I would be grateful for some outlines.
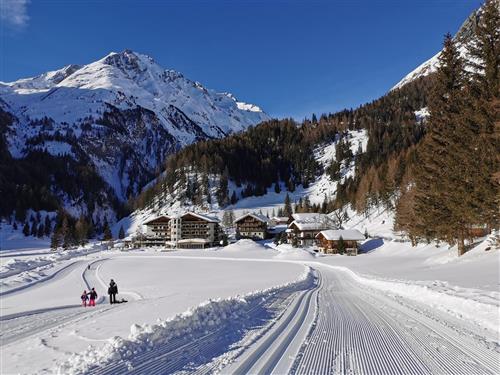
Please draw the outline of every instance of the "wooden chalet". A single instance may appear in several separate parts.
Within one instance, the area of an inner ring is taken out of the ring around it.
[[[256,240],[260,240],[264,239],[268,237],[268,229],[269,219],[263,215],[254,213],[249,213],[244,215],[237,218],[234,222],[236,226],[237,236],[240,238],[248,238]]]
[[[318,247],[323,253],[328,254],[339,254],[339,242],[341,238],[344,244],[344,253],[348,255],[357,255],[358,252],[359,242],[365,240],[365,237],[362,233],[355,229],[351,229],[347,230],[326,230],[319,232],[316,236]]]
[[[316,235],[323,230],[334,228],[334,225],[329,217],[325,214],[313,213],[297,213],[292,215],[292,221],[289,225],[286,231],[287,235],[287,239],[289,243],[296,245],[300,247],[311,246],[316,244]]]

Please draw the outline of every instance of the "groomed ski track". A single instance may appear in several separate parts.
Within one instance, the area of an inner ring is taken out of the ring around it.
[[[462,327],[453,324],[458,322],[442,315],[426,316],[425,306],[419,306],[400,299],[394,299],[358,283],[347,273],[326,267],[317,267],[321,281],[315,290],[311,291],[309,303],[300,302],[303,307],[292,311],[291,316],[284,314],[284,328],[279,335],[274,335],[272,331],[236,359],[235,363],[221,372],[229,374],[397,374],[500,374],[498,345],[492,348]],[[300,332],[305,327],[311,327],[305,338]],[[301,342],[300,350],[296,348],[297,341]],[[277,322],[278,330],[281,323]]]
[[[370,374],[500,374],[500,347],[498,342],[489,342],[483,338],[480,331],[458,319],[418,303],[388,295],[359,283],[347,272],[313,262],[291,261],[295,263],[305,263],[313,267],[315,278],[306,288],[284,290],[270,298],[253,301],[245,312],[246,320],[231,322],[225,326],[206,329],[151,348],[127,361],[118,359],[87,369],[87,374],[159,374],[182,373],[211,374]],[[53,311],[33,311],[19,316],[3,317],[2,326],[11,332],[3,337],[3,345],[49,329],[85,318],[75,306],[65,306]],[[97,285],[105,283],[99,276],[100,263],[110,259],[102,259],[93,263],[91,271],[85,270],[87,263],[81,262],[70,267],[82,267],[82,277],[87,284]],[[108,311],[108,305],[102,304],[94,313]],[[47,282],[63,277],[66,272],[61,272]],[[132,292],[130,296],[132,300],[142,298]],[[250,259],[227,259],[235,261],[257,261]]]

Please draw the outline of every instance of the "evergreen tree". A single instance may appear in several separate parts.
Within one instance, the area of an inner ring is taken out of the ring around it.
[[[469,109],[468,114],[469,126],[473,127],[478,129],[479,136],[472,140],[475,153],[474,160],[477,164],[471,167],[475,173],[475,182],[471,194],[477,202],[481,224],[486,224],[491,228],[499,227],[499,214],[500,196],[498,180],[500,181],[500,131],[500,0],[487,0],[482,8],[482,13],[475,29],[476,42],[468,45],[470,55],[474,58],[468,60],[470,78],[467,82],[467,89]]]
[[[38,223],[36,219],[34,219],[31,225],[31,228],[30,235],[36,237],[38,233],[37,229],[38,227]]]
[[[26,222],[23,228],[23,231],[22,231],[25,236],[29,236],[30,234],[30,227],[28,223],[29,222]]]
[[[60,234],[62,239],[62,248],[67,249],[71,247],[73,243],[71,232],[69,225],[69,221],[68,216],[65,212],[63,217],[60,230]]]
[[[78,245],[83,246],[88,242],[88,224],[85,218],[86,217],[81,216],[76,223],[74,233],[75,231],[75,239],[78,244]]]
[[[120,226],[119,232],[118,234],[118,238],[121,239],[125,238],[125,232],[123,226]]]
[[[38,238],[42,238],[44,236],[45,232],[44,224],[42,223],[40,224],[39,224],[37,232],[37,236]]]
[[[345,248],[346,248],[344,240],[342,236],[340,236],[338,242],[337,247],[338,253],[342,255],[343,254],[345,253]]]
[[[50,235],[51,231],[51,222],[48,214],[47,216],[46,214],[45,218],[44,231],[44,235],[48,237]]]
[[[284,204],[283,216],[291,217],[292,213],[293,213],[292,210],[291,202],[288,192],[285,197]]]
[[[104,221],[103,234],[103,240],[106,241],[112,240],[113,237],[112,236],[111,230],[108,223],[107,219],[106,217]]]
[[[230,201],[232,205],[236,204],[238,200],[236,193],[237,192],[233,190]]]
[[[431,100],[429,104],[430,115],[428,131],[417,154],[418,160],[415,170],[415,213],[419,220],[413,229],[416,235],[428,239],[439,239],[458,246],[458,252],[461,256],[465,251],[465,242],[468,227],[478,221],[475,198],[471,196],[471,187],[474,183],[471,165],[473,152],[469,148],[477,133],[465,120],[464,111],[466,104],[464,97],[464,88],[465,80],[463,63],[449,33],[444,40],[444,48],[440,56],[440,66],[437,72]]]
[[[222,174],[220,177],[219,186],[217,192],[217,197],[220,207],[224,207],[227,206],[228,202],[228,175],[227,168]]]
[[[275,193],[279,194],[281,191],[279,180],[277,181],[276,181],[274,185],[274,189]]]
[[[62,245],[62,241],[61,234],[59,230],[54,230],[51,237],[51,245],[50,245],[52,250],[56,250]]]

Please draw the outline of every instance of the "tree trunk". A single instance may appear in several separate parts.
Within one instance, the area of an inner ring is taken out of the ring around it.
[[[458,256],[464,255],[465,251],[464,234],[462,230],[461,230],[459,234],[459,237],[457,241],[458,251]]]

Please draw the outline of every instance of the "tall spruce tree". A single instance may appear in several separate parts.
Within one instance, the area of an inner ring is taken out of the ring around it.
[[[475,30],[475,42],[468,45],[469,53],[473,58],[468,60],[470,76],[468,81],[467,92],[469,96],[468,105],[468,119],[470,126],[476,128],[479,134],[474,140],[475,180],[474,189],[471,194],[477,201],[480,219],[480,224],[485,224],[492,228],[497,228],[499,224],[500,184],[500,136],[500,0],[487,0],[482,8],[482,12]]]
[[[125,232],[123,226],[120,226],[119,232],[118,234],[118,238],[121,239],[125,238]]]
[[[430,114],[427,133],[417,154],[418,162],[415,168],[415,211],[418,222],[413,226],[414,235],[421,238],[442,240],[458,246],[458,255],[465,253],[465,241],[470,225],[477,222],[477,204],[471,194],[474,182],[473,167],[474,154],[471,149],[471,142],[477,135],[476,130],[466,120],[464,109],[466,105],[464,90],[465,83],[464,64],[449,33],[445,38],[443,50],[439,58],[440,66],[437,72],[429,106]]]
[[[288,192],[285,197],[283,214],[284,216],[291,217],[292,213],[292,207],[290,198]]]

